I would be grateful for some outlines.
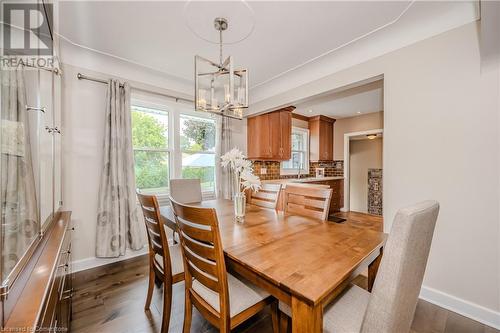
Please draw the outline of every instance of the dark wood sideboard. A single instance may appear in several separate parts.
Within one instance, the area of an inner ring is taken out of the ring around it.
[[[38,245],[3,302],[4,325],[3,330],[9,331],[44,332],[60,332],[69,331],[71,315],[72,281],[71,260],[71,234],[73,230],[71,223],[71,211],[56,212],[55,217],[41,239]]]

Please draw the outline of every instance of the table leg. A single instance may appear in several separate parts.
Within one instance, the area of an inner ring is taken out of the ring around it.
[[[317,305],[309,304],[297,298],[292,296],[291,309],[292,307],[292,333],[321,333],[323,328],[323,310],[321,304]]]
[[[380,253],[377,257],[373,262],[369,264],[368,271],[368,291],[371,292],[373,287],[378,270],[383,254],[383,248],[380,248]]]

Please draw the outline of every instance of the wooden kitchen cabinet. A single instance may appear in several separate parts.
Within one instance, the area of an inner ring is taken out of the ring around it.
[[[265,160],[278,161],[289,160],[291,157],[291,131],[292,121],[291,112],[295,107],[288,107],[283,109],[254,117],[248,118],[247,123],[247,144],[248,158],[252,160]]]
[[[324,116],[316,116],[310,118],[309,122],[310,138],[310,161],[314,162],[321,161],[333,161],[333,128],[335,119]]]
[[[344,179],[335,179],[333,180],[326,180],[322,181],[312,182],[312,184],[316,184],[327,185],[332,189],[332,195],[331,199],[329,212],[330,214],[335,213],[340,211],[343,206],[344,202],[343,192],[344,184]]]

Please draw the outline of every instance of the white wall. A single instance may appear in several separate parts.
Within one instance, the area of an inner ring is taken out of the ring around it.
[[[80,69],[65,65],[63,69],[63,112],[62,116],[63,150],[63,196],[64,208],[72,211],[72,220],[76,230],[74,234],[72,254],[74,261],[95,256],[95,237],[97,202],[97,196],[102,165],[104,126],[105,86],[101,84],[76,80],[76,74]]]
[[[368,169],[374,168],[378,169],[382,169],[383,139],[381,138],[370,140],[366,139],[362,140],[350,140],[349,155],[350,160],[349,163],[349,178],[350,184],[349,188],[350,202],[350,211],[368,213]]]
[[[499,66],[481,67],[478,24],[472,23],[338,72],[323,66],[324,77],[259,102],[252,107],[257,112],[283,105],[289,105],[295,101],[383,74],[384,80],[384,217],[386,231],[390,230],[393,218],[398,208],[426,199],[436,199],[441,203],[441,209],[435,232],[422,292],[423,297],[486,323],[500,327],[499,174]]]
[[[383,129],[384,126],[383,121],[384,116],[383,111],[375,112],[352,117],[338,119],[334,124],[334,160],[344,160],[344,135],[348,133],[379,129]]]

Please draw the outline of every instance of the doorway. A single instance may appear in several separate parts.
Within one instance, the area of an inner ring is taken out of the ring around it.
[[[349,211],[381,216],[383,213],[383,203],[382,199],[383,195],[382,179],[383,175],[383,128],[359,132],[347,133],[344,136],[344,169],[345,173],[344,194],[344,211]]]

